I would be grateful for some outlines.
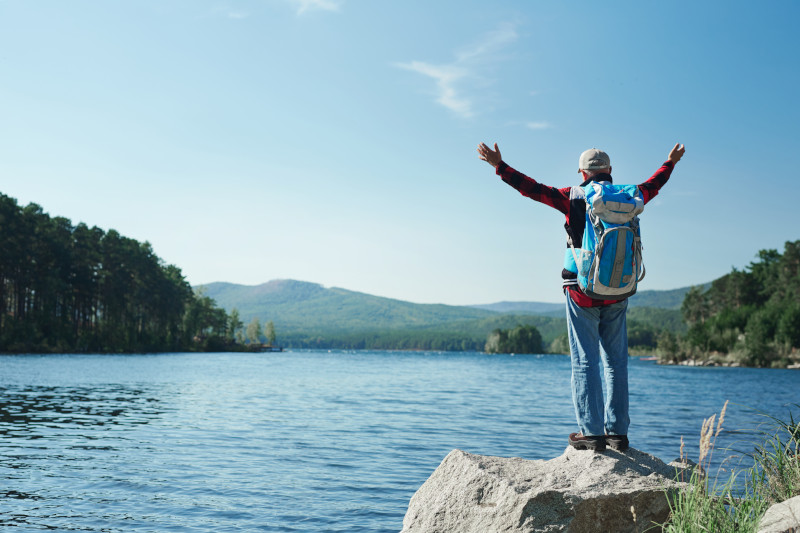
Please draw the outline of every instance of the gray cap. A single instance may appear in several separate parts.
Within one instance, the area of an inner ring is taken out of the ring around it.
[[[579,162],[579,170],[592,170],[610,167],[611,166],[610,159],[607,153],[604,152],[595,148],[593,148],[583,152],[580,157]]]

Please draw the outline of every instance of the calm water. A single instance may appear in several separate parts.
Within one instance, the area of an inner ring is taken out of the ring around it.
[[[562,454],[568,433],[576,430],[569,395],[569,362],[565,356],[490,356],[479,354],[364,352],[292,352],[277,354],[189,354],[114,356],[0,356],[0,527],[23,531],[151,531],[398,532],[410,497],[454,447],[481,454],[546,459]],[[800,402],[798,371],[667,367],[631,360],[632,445],[668,461],[678,456],[680,435],[687,436],[687,449],[695,459],[701,419],[719,411],[726,399],[782,417],[788,412],[787,404]],[[725,421],[727,429],[753,427],[760,419],[742,406],[732,406]],[[725,433],[722,437],[737,443],[744,437]]]

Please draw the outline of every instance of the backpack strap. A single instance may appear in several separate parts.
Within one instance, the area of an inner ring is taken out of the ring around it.
[[[577,201],[581,201],[585,203],[586,197],[586,193],[583,187],[579,186],[572,186],[570,189],[570,207]],[[570,225],[566,225],[565,227],[567,234],[567,243],[571,250],[577,271],[580,272],[580,264],[573,240],[573,236]],[[571,224],[577,222],[570,219]],[[581,222],[585,222],[585,211],[584,214],[584,218]],[[583,231],[586,231],[585,226]]]
[[[634,234],[635,236],[635,240],[636,264],[641,267],[641,276],[638,278],[637,283],[645,278],[646,271],[642,256],[642,250],[641,237],[639,229],[638,216],[632,221],[632,225],[635,230]]]

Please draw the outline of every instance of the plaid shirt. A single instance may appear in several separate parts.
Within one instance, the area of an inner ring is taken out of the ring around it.
[[[502,179],[506,183],[518,190],[522,195],[550,206],[565,214],[566,220],[565,226],[567,231],[572,237],[574,242],[581,242],[585,225],[585,204],[583,200],[571,203],[570,198],[571,187],[557,188],[544,185],[514,169],[501,161],[497,167],[496,172]],[[667,160],[650,178],[638,186],[645,204],[655,197],[669,178],[675,164]],[[565,269],[561,273],[564,280],[564,288],[576,304],[583,307],[592,307],[612,304],[621,300],[600,300],[591,298],[576,287],[576,274]],[[581,184],[585,185],[592,181],[612,181],[610,174],[599,174]]]

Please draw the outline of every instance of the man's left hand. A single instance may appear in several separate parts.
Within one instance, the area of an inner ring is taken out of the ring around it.
[[[484,143],[480,143],[477,150],[481,159],[487,162],[496,168],[500,163],[502,159],[497,143],[494,144],[494,150],[492,150]]]
[[[674,164],[678,162],[681,159],[685,152],[685,148],[683,144],[677,143],[673,148],[669,154],[668,159]]]

